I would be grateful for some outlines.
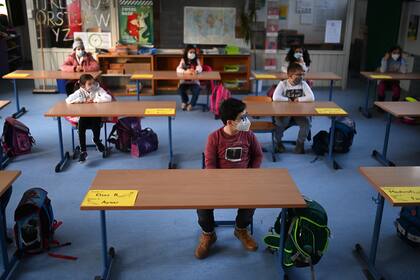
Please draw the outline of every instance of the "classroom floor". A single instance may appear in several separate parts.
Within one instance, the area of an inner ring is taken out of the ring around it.
[[[62,242],[72,242],[71,246],[59,249],[55,252],[80,257],[77,261],[56,259],[43,254],[27,258],[19,264],[14,274],[16,279],[93,279],[102,269],[99,217],[99,212],[80,211],[79,206],[97,169],[156,169],[167,168],[168,150],[167,122],[165,118],[143,119],[143,127],[152,127],[159,136],[160,146],[158,151],[143,158],[133,158],[127,154],[116,152],[104,160],[95,150],[88,150],[89,159],[83,166],[74,160],[63,173],[55,173],[54,168],[59,159],[57,124],[53,119],[44,117],[43,113],[57,101],[63,99],[65,95],[32,95],[32,82],[19,82],[21,93],[21,104],[30,111],[19,119],[29,126],[37,144],[31,154],[16,158],[6,169],[13,170],[22,170],[22,175],[15,181],[12,197],[7,210],[8,228],[14,225],[13,213],[24,191],[29,188],[38,186],[47,190],[51,199],[56,219],[64,221],[54,237]],[[218,240],[210,256],[204,260],[195,260],[194,253],[200,231],[196,221],[195,211],[123,211],[108,212],[108,243],[115,247],[117,255],[112,271],[112,279],[279,279],[279,260],[264,249],[261,239],[273,223],[279,211],[275,209],[257,209],[254,218],[254,235],[261,245],[257,252],[246,252],[233,235],[233,227],[217,228]],[[279,155],[278,163],[273,163],[269,154],[265,154],[263,168],[288,168],[301,193],[320,202],[328,212],[332,236],[328,250],[316,268],[317,279],[364,279],[361,267],[352,252],[355,244],[359,242],[367,249],[370,244],[376,207],[371,197],[377,195],[358,171],[358,166],[380,166],[370,155],[373,149],[381,149],[385,130],[385,115],[374,111],[373,119],[366,119],[357,111],[364,97],[365,84],[357,81],[346,90],[335,89],[333,100],[346,109],[357,123],[357,131],[351,151],[347,154],[336,156],[345,169],[337,171],[330,169],[322,159],[312,163],[315,154],[296,155],[292,153],[293,146],[288,147],[289,152]],[[385,207],[377,260],[377,265],[387,279],[418,279],[420,272],[419,262],[420,250],[410,247],[397,238],[393,223],[399,211],[386,203]],[[201,168],[201,153],[205,146],[207,135],[221,126],[221,121],[213,119],[211,113],[179,111],[173,125],[174,149],[179,168]],[[389,156],[398,165],[419,165],[420,149],[418,143],[420,128],[393,122],[389,147]],[[12,99],[12,104],[0,111],[3,118],[15,112],[15,107],[11,84],[1,80],[1,99]],[[328,130],[330,123],[327,118],[313,118],[312,135],[321,130]],[[309,268],[293,269],[290,279],[310,279]],[[235,210],[218,210],[215,218],[234,218]],[[70,150],[71,142],[69,126],[64,124],[65,147]],[[327,89],[314,89],[317,100],[327,100]],[[296,139],[297,127],[286,131],[285,139]],[[178,96],[156,96],[156,100],[179,100]],[[260,143],[269,146],[270,136],[259,135]]]

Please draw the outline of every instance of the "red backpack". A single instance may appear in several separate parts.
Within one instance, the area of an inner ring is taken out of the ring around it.
[[[4,153],[6,153],[8,157],[13,157],[19,155],[30,153],[32,147],[35,142],[34,138],[30,135],[30,131],[28,127],[19,121],[11,117],[7,117],[4,124],[2,138],[1,140]]]
[[[221,83],[214,87],[211,95],[210,110],[210,111],[214,113],[215,117],[219,117],[219,109],[222,102],[227,99],[231,97],[231,94],[229,90],[224,87],[222,83]]]

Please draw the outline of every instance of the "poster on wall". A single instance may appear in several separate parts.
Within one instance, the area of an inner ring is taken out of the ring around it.
[[[133,0],[119,0],[119,39],[120,43],[127,44],[136,44],[144,46],[153,46],[153,1]]]
[[[108,49],[112,47],[111,38],[111,33],[109,32],[74,32],[74,38],[81,38],[84,43],[85,48],[88,50],[94,50],[97,48],[104,49]]]
[[[184,9],[184,44],[202,44],[221,45],[230,43],[235,37],[236,8],[223,8],[201,7],[196,7],[186,6]]]
[[[411,15],[409,19],[408,30],[407,35],[407,39],[410,41],[416,41],[417,39],[419,23],[419,15]]]

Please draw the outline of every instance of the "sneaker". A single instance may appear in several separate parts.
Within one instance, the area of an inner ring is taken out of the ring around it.
[[[255,251],[258,249],[258,245],[245,227],[245,229],[235,228],[234,234],[237,239],[241,241],[244,248],[249,251]]]
[[[187,103],[182,103],[181,106],[181,108],[184,112],[187,108]]]
[[[96,150],[102,153],[105,151],[105,146],[103,145],[101,141],[97,142],[94,141],[94,142],[96,146]]]
[[[87,157],[87,152],[80,152],[79,159],[79,163],[84,163],[86,161]]]
[[[203,232],[200,237],[199,242],[199,243],[196,248],[195,253],[195,257],[198,259],[202,259],[206,258],[209,254],[210,250],[210,247],[216,242],[217,238],[216,234],[215,232],[209,233],[205,233]]]
[[[298,142],[297,140],[296,145],[294,151],[294,153],[299,154],[304,154],[305,152],[304,146],[304,142]]]
[[[191,104],[188,104],[186,109],[188,110],[186,111],[192,111],[193,108]]]
[[[281,142],[277,144],[275,148],[275,153],[284,153],[286,149],[283,143],[282,144]]]

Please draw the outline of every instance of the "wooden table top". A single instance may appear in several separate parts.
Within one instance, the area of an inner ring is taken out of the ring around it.
[[[220,73],[216,71],[206,72],[202,72],[199,74],[189,75],[191,74],[181,74],[177,73],[174,69],[174,71],[139,71],[135,73],[131,78],[133,80],[203,80],[201,81],[208,80],[221,80],[221,78]],[[135,75],[152,75],[154,76],[150,78],[146,77],[136,78],[138,77],[132,77]]]
[[[366,78],[370,79],[371,80],[387,80],[382,78],[373,77],[370,75],[382,75],[389,76],[392,78],[389,80],[420,80],[420,73],[392,73],[384,72],[386,73],[378,72],[369,72],[363,71],[359,73]]]
[[[0,196],[2,196],[9,188],[14,182],[21,174],[21,171],[3,170],[1,171],[0,172]]]
[[[0,109],[4,108],[5,107],[12,102],[9,100],[0,100]]]
[[[68,104],[64,101],[59,101],[43,115],[47,117],[61,117],[65,116],[78,117],[143,117],[147,116],[150,117],[163,117],[176,116],[176,101],[116,101],[104,103],[94,103],[72,104]],[[153,108],[163,108],[174,109],[174,113],[168,114],[167,113],[152,115],[145,115],[145,109],[151,109]]]
[[[411,117],[416,117],[420,116],[420,102],[383,102],[375,101],[374,104],[383,110],[391,114],[396,117],[402,117],[406,116]]]
[[[96,79],[101,75],[102,71],[92,72],[75,72],[53,71],[30,70],[29,70],[17,70],[2,77],[4,79],[30,80],[41,79],[55,79],[74,80],[78,80],[82,74],[90,74]],[[14,73],[15,74],[29,74],[26,76],[13,77]]]
[[[306,207],[306,204],[293,180],[286,169],[191,169],[173,170],[99,170],[89,190],[107,189],[116,190],[139,190],[135,205],[130,207],[89,207],[81,206],[81,210],[122,210],[185,209],[240,208],[283,208]]]
[[[386,187],[413,186],[420,186],[420,166],[411,166],[409,167],[360,167],[359,170],[367,179],[374,188],[388,201],[394,206],[413,206],[413,203],[393,203],[389,196],[382,190],[382,187]]]
[[[253,71],[252,73],[252,77],[257,80],[283,80],[287,79],[287,73],[281,72],[271,72]],[[336,74],[332,72],[308,72],[304,76],[306,80],[342,80],[342,77],[341,77]],[[273,77],[257,77],[255,76],[259,74],[266,75],[272,75]]]
[[[251,116],[272,117],[293,116],[347,116],[347,113],[331,114],[323,114],[317,113],[316,108],[342,108],[333,102],[322,101],[308,102],[276,102],[246,102],[247,106],[246,111]]]

